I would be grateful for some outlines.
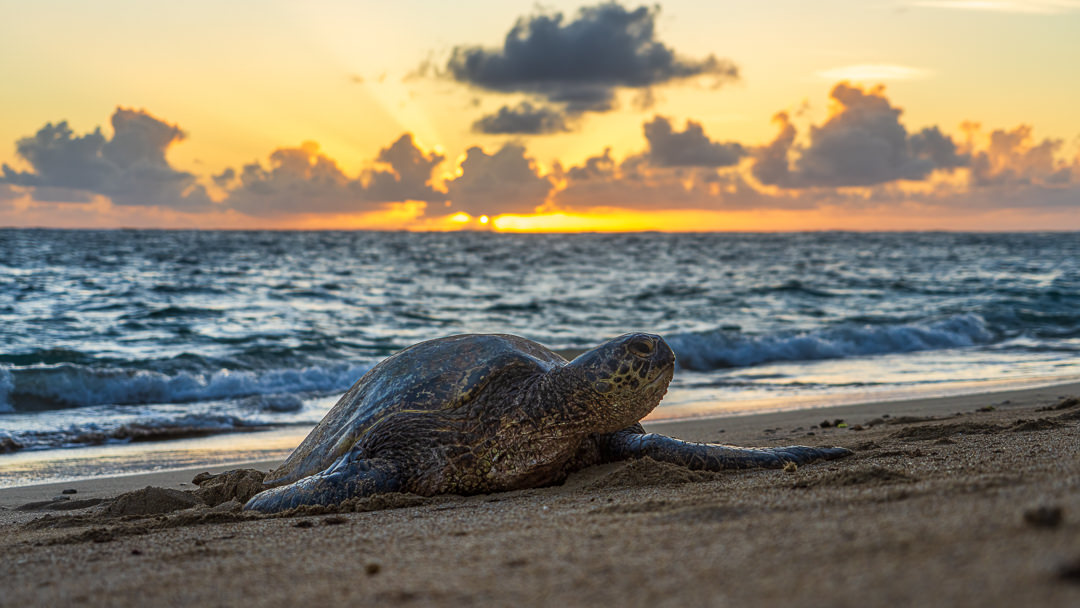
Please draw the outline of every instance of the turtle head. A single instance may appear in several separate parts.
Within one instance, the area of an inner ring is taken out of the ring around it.
[[[577,357],[564,368],[574,378],[579,399],[597,419],[596,432],[612,432],[634,424],[654,409],[662,399],[673,376],[675,357],[674,352],[659,335],[641,333],[631,333],[613,339]]]

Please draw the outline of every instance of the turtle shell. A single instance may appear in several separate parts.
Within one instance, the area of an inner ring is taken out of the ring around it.
[[[541,374],[566,364],[568,360],[539,344],[517,336],[497,334],[471,334],[453,336],[422,342],[402,350],[380,362],[350,388],[284,463],[267,476],[266,485],[280,485],[293,482],[326,469],[349,450],[377,422],[387,416],[402,411],[418,412],[451,410],[468,403],[502,373],[511,370],[520,374],[526,365]]]

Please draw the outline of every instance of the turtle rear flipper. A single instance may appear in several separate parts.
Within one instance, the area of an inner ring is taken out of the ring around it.
[[[244,506],[244,510],[251,510],[267,513],[279,512],[301,506],[312,505],[331,506],[352,498],[400,491],[402,484],[397,464],[383,459],[350,459],[348,454],[328,470],[302,479],[293,483],[263,491],[251,498]]]
[[[660,461],[681,465],[693,470],[717,471],[754,468],[782,468],[788,463],[801,465],[820,460],[831,460],[854,454],[849,449],[839,447],[819,448],[800,446],[793,446],[762,448],[746,448],[717,444],[688,442],[662,435],[644,432],[639,424],[624,430],[603,436],[600,440],[600,449],[603,460],[610,462],[648,457]]]

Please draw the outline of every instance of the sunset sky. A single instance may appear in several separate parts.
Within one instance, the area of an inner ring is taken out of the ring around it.
[[[0,226],[569,230],[724,230],[917,229],[984,230],[1080,229],[1080,1],[826,1],[609,3],[403,0],[398,2],[26,2],[0,1]]]

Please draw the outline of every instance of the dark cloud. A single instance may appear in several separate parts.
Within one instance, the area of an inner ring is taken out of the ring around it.
[[[445,210],[450,213],[465,212],[473,216],[530,213],[543,204],[553,187],[550,178],[540,175],[534,161],[526,155],[524,147],[518,144],[506,144],[494,154],[488,154],[478,147],[469,148],[461,165],[461,175],[446,183],[448,195],[452,205]]]
[[[313,142],[306,142],[298,148],[279,148],[270,155],[269,168],[265,168],[258,162],[245,165],[239,173],[239,186],[230,192],[225,202],[227,206],[250,215],[263,216],[296,213],[322,213],[347,211],[356,205],[358,187],[338,168],[335,161],[320,153],[318,145]]]
[[[721,143],[712,141],[706,136],[700,123],[688,120],[683,131],[674,131],[669,119],[656,115],[653,120],[644,124],[644,132],[649,148],[647,155],[649,161],[652,165],[660,167],[721,167],[734,165],[747,153],[741,144],[734,142]]]
[[[702,59],[684,58],[656,38],[656,20],[659,8],[641,7],[631,10],[615,3],[605,3],[581,8],[575,19],[568,22],[561,13],[539,14],[519,19],[506,36],[501,49],[487,49],[476,46],[458,46],[453,49],[444,72],[457,81],[490,91],[526,93],[566,106],[568,112],[606,111],[614,108],[614,90],[619,87],[641,89],[694,77],[709,76],[717,86],[738,79],[738,70],[731,62],[711,55]]]
[[[774,141],[756,152],[753,173],[762,183],[792,188],[866,186],[898,180],[921,180],[937,169],[952,169],[967,165],[969,158],[958,153],[955,143],[935,127],[926,129],[910,136],[900,121],[901,109],[892,106],[880,86],[867,91],[841,82],[830,93],[838,109],[823,125],[810,127],[809,145],[803,148],[794,145],[796,130],[785,113],[778,114],[775,119],[781,125],[781,132]]]
[[[435,153],[426,153],[416,145],[411,134],[407,133],[399,137],[393,144],[381,150],[376,161],[389,165],[392,171],[371,171],[368,176],[368,183],[364,190],[364,199],[370,202],[380,203],[410,200],[430,202],[440,202],[445,200],[445,195],[432,188],[432,173],[437,166],[445,160],[445,156]]]
[[[55,124],[48,123],[33,136],[19,139],[16,143],[16,153],[33,167],[33,172],[18,172],[7,165],[3,165],[3,182],[23,186],[42,186],[49,185],[94,191],[100,190],[104,183],[113,180],[118,169],[103,158],[101,152],[106,140],[99,127],[92,133],[82,136],[75,136],[67,121]]]
[[[760,207],[788,207],[813,205],[792,197],[772,197],[755,190],[736,170],[718,171],[713,167],[689,166],[659,166],[652,164],[648,153],[632,155],[619,163],[611,156],[611,149],[607,147],[602,154],[590,157],[580,165],[563,170],[558,166],[556,172],[565,186],[551,198],[557,208],[583,210],[601,207],[649,210],[674,209],[742,209]]]
[[[606,147],[602,154],[587,158],[583,165],[572,167],[565,172],[566,177],[572,180],[577,180],[582,181],[592,179],[610,179],[614,176],[618,167],[611,154],[611,147]]]
[[[562,112],[548,107],[534,106],[528,101],[524,101],[515,107],[503,106],[496,113],[485,116],[473,123],[472,131],[487,134],[530,134],[534,135],[566,132],[570,131],[566,118]]]
[[[44,201],[56,203],[88,203],[94,201],[96,195],[89,191],[61,187],[45,186],[38,186],[33,188],[33,199],[37,201]]]
[[[143,111],[118,108],[112,116],[113,137],[107,140],[99,128],[88,134],[77,137],[66,122],[46,124],[33,136],[20,139],[16,144],[16,153],[31,165],[33,171],[19,172],[5,164],[0,182],[34,188],[33,196],[37,200],[47,200],[46,196],[58,192],[47,187],[105,195],[115,204],[137,206],[163,206],[188,211],[206,210],[211,203],[203,187],[196,183],[195,175],[173,169],[165,157],[170,146],[184,139],[183,131]],[[87,201],[90,197],[68,196],[66,200]]]
[[[579,115],[589,111],[599,113],[611,111],[617,108],[614,89],[601,87],[582,86],[584,87],[566,87],[548,92],[546,99],[553,103],[562,105],[568,115]]]
[[[780,133],[767,145],[759,148],[753,153],[754,161],[751,171],[755,178],[763,184],[778,184],[791,179],[789,161],[789,153],[793,146],[798,132],[786,112],[780,112],[773,116],[773,122],[780,126]]]
[[[924,129],[909,137],[909,145],[911,154],[917,158],[925,158],[930,160],[936,169],[946,168],[947,169],[963,167],[969,165],[970,157],[959,152],[957,145],[950,137],[942,133],[936,125]]]
[[[431,172],[445,157],[434,153],[425,153],[416,146],[410,133],[404,134],[391,145],[381,150],[376,161],[389,166],[390,170],[378,169],[366,172],[361,178],[352,179],[346,176],[334,160],[319,151],[318,143],[306,142],[299,147],[277,149],[270,156],[268,169],[256,162],[243,167],[238,176],[239,185],[230,191],[225,205],[250,215],[264,216],[306,213],[345,213],[372,210],[390,202],[419,201],[432,202],[445,200],[445,196],[431,188]],[[230,184],[235,173],[230,169],[215,177],[219,184]]]
[[[567,209],[606,207],[641,209],[738,209],[775,204],[784,207],[790,206],[789,201],[769,197],[756,190],[733,168],[748,151],[740,144],[714,142],[706,135],[701,124],[689,119],[683,131],[676,131],[668,118],[657,116],[642,125],[648,147],[644,152],[630,155],[619,162],[613,158],[611,148],[605,148],[602,154],[587,158],[582,164],[568,169],[556,168],[556,172],[564,186],[552,199],[556,206]]]

